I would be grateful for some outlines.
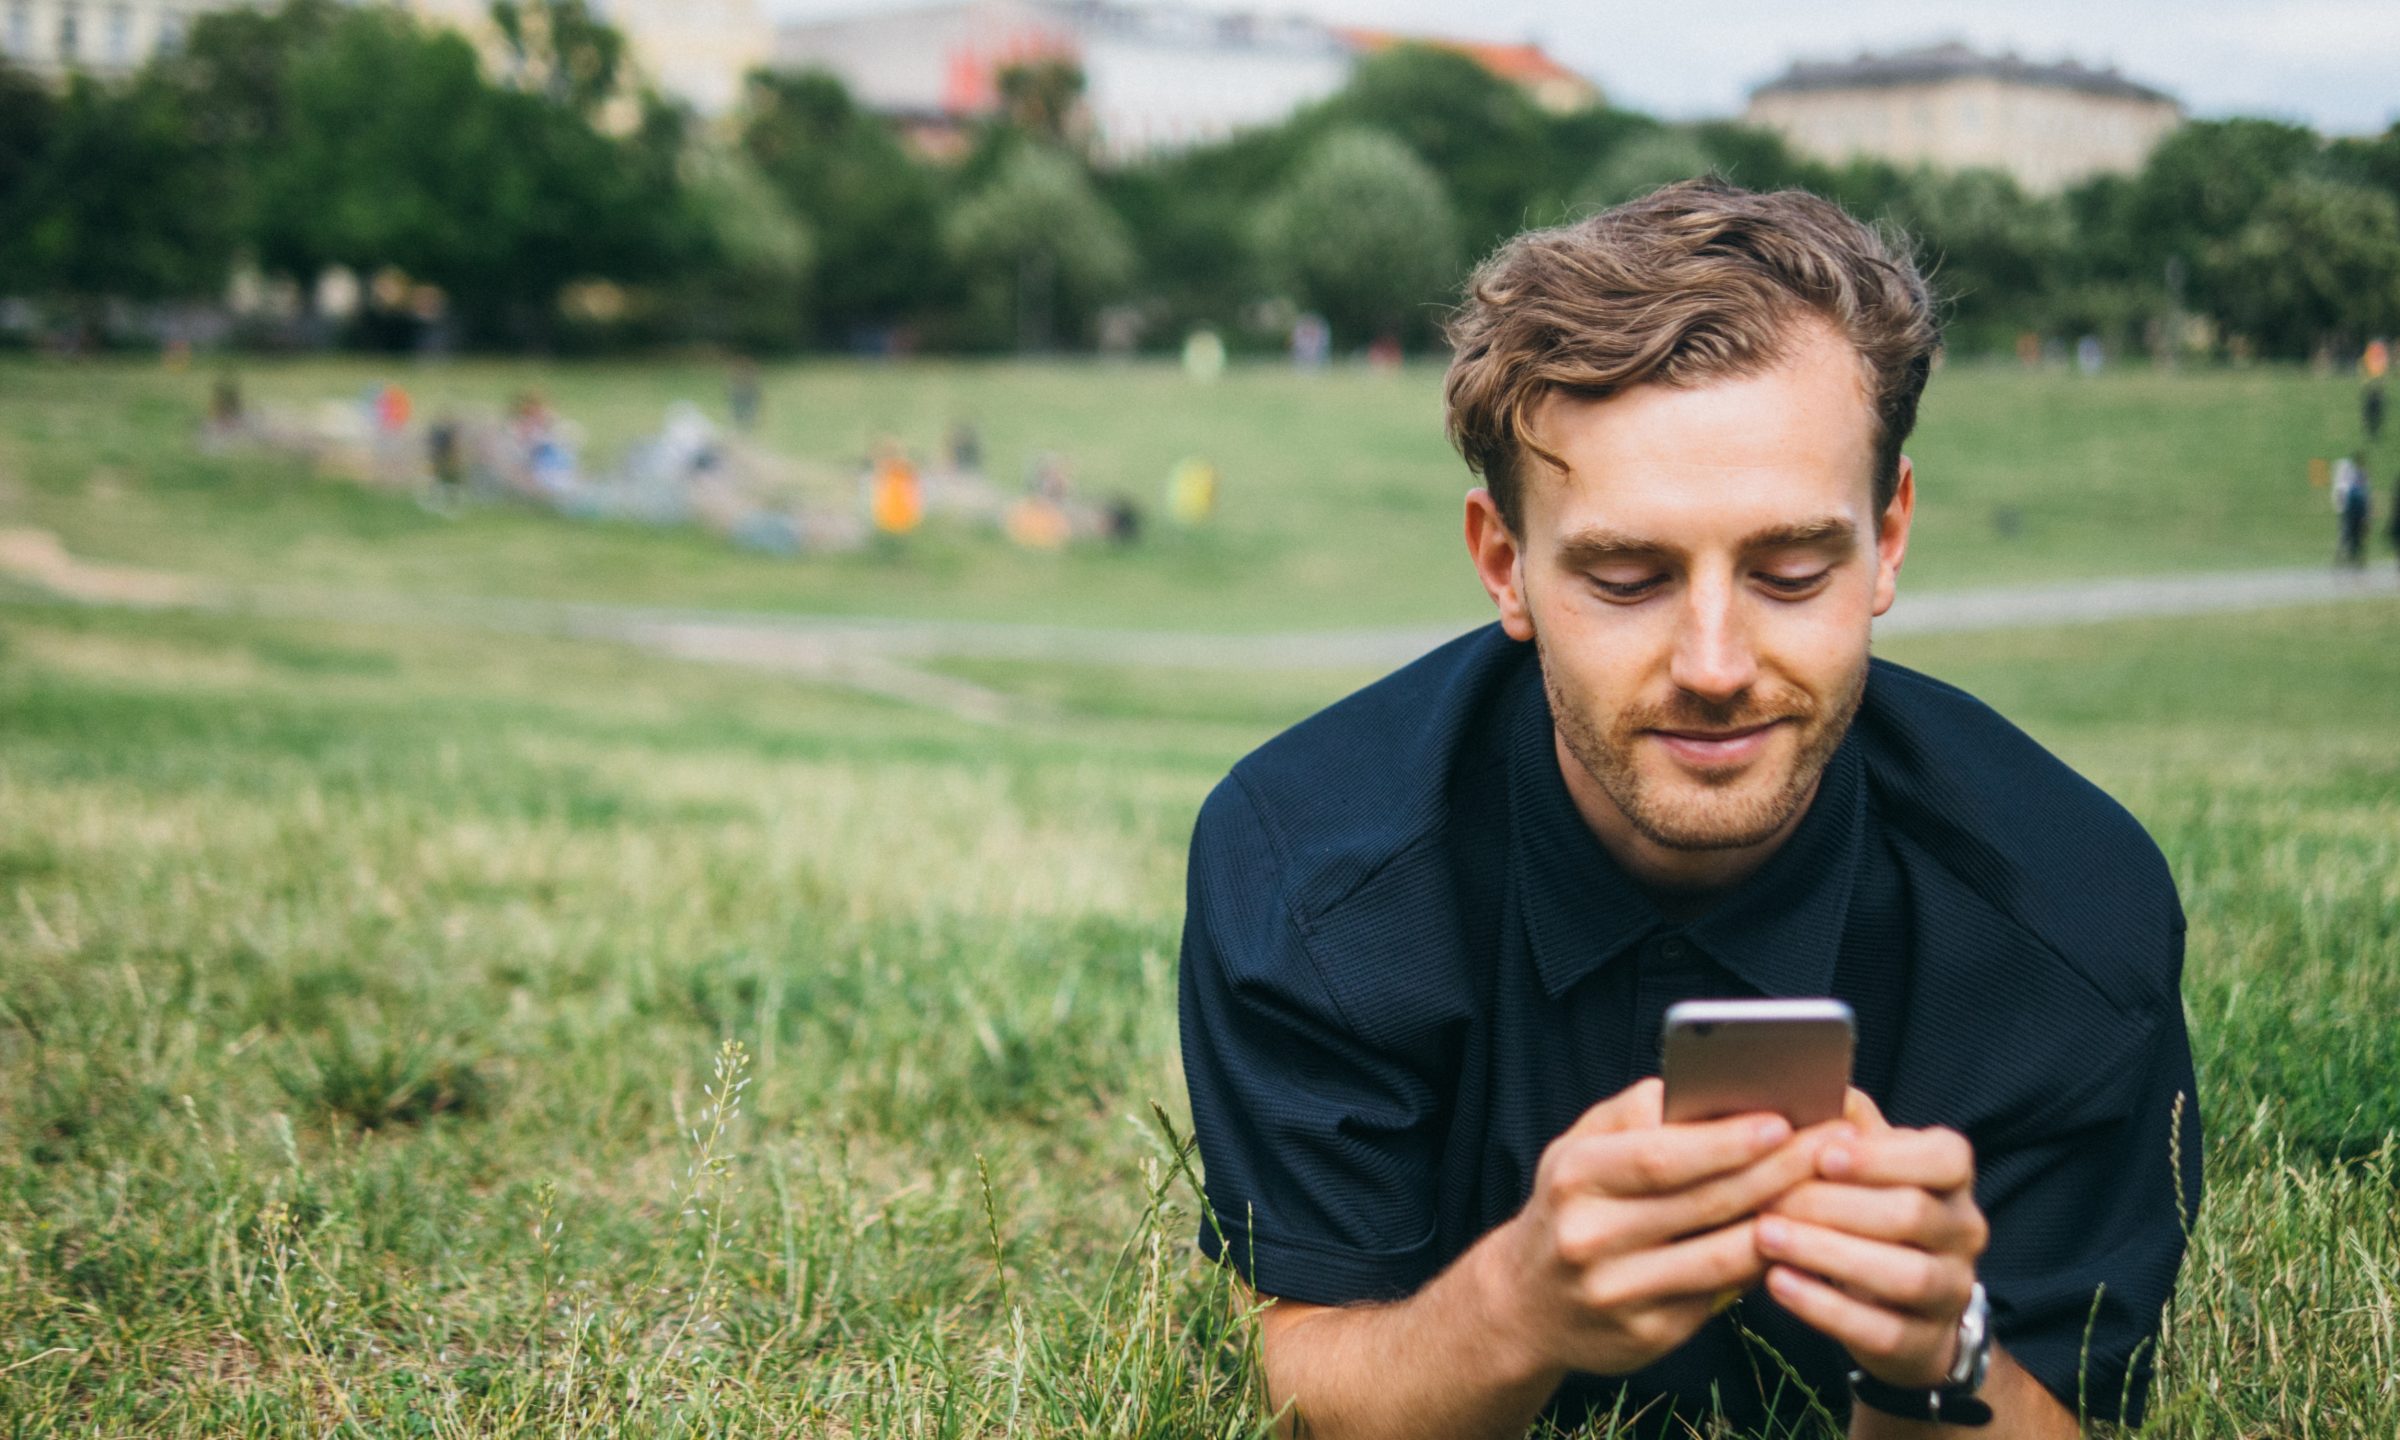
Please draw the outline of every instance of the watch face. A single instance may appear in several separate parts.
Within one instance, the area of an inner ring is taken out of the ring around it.
[[[1973,1287],[1968,1305],[1960,1320],[1958,1354],[1948,1378],[1949,1386],[1972,1391],[1980,1389],[1987,1376],[1991,1346],[1989,1301],[1984,1287],[1979,1283]]]

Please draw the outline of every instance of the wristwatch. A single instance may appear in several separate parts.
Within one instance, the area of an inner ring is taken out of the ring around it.
[[[1959,1320],[1957,1356],[1941,1387],[1914,1388],[1889,1385],[1857,1369],[1848,1376],[1854,1402],[1895,1417],[1965,1427],[1983,1427],[1994,1418],[1990,1405],[1977,1397],[1988,1373],[1992,1344],[1989,1300],[1980,1282],[1973,1287],[1967,1308]]]

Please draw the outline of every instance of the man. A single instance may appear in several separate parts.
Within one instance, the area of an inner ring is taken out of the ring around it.
[[[1321,1436],[1502,1436],[1597,1416],[1676,1435],[1847,1416],[1851,1435],[2075,1435],[2076,1418],[2136,1415],[2199,1187],[2199,1129],[2178,988],[2184,923],[2164,861],[2132,818],[1999,717],[1959,691],[1869,657],[1870,621],[1890,606],[1913,520],[1914,471],[1902,451],[1938,340],[1925,286],[1912,265],[1826,201],[1695,181],[1507,246],[1480,270],[1454,327],[1447,424],[1484,486],[1466,500],[1466,546],[1501,618],[1301,724],[1242,761],[1205,805],[1194,836],[1181,988],[1185,1062],[1212,1208],[1201,1242],[1263,1298],[1264,1372],[1287,1432]],[[1661,1012],[1684,997],[1833,994],[1857,1012],[1855,1086],[1846,1120],[1798,1134],[1771,1115],[1667,1126],[1654,1069]]]
[[[2335,461],[2332,489],[2333,504],[2337,517],[2337,542],[2336,565],[2360,569],[2365,563],[2365,546],[2371,507],[2371,490],[2362,452],[2353,451]]]

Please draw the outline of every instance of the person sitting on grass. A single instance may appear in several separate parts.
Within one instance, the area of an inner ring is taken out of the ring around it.
[[[1870,655],[1871,620],[1892,605],[1914,513],[1915,471],[1903,452],[1939,341],[1926,283],[1906,255],[1823,199],[1697,181],[1671,187],[1573,225],[1519,236],[1483,265],[1452,324],[1447,429],[1485,485],[1466,496],[1465,544],[1500,617],[1289,730],[1240,762],[1205,802],[1192,843],[1180,984],[1183,1050],[1209,1205],[1199,1241],[1259,1298],[1265,1384],[1287,1434],[1494,1437],[1610,1416],[1643,1433],[1791,1433],[1842,1416],[1854,1435],[2076,1435],[2078,1418],[2137,1418],[2200,1189],[2201,1134],[2179,988],[2185,922],[2163,857],[2128,813],[1973,697]],[[1655,1068],[1662,1011],[1678,999],[1833,995],[1854,1008],[1858,1045],[1846,1118],[1798,1133],[1776,1115],[1668,1125]]]

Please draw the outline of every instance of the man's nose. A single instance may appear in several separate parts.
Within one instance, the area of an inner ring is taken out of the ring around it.
[[[1755,683],[1757,660],[1734,586],[1722,580],[1694,582],[1686,591],[1671,660],[1670,677],[1684,691],[1710,701],[1729,702]]]

